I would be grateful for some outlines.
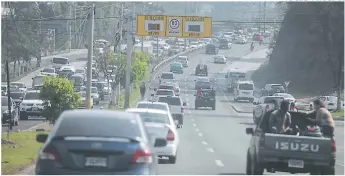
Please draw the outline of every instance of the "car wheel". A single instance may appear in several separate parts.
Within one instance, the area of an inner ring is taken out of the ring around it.
[[[326,168],[322,170],[320,174],[323,175],[335,175],[335,167],[329,167],[331,168]]]
[[[18,126],[19,124],[19,120],[17,120],[14,122],[14,126]]]
[[[257,123],[257,119],[256,119],[254,111],[253,112],[253,121],[256,125]]]
[[[212,107],[212,110],[215,110],[216,108],[214,104]]]
[[[176,163],[177,155],[175,156],[169,156],[169,163],[174,164]]]
[[[247,154],[246,169],[246,175],[251,175],[252,174],[251,169],[251,161],[249,153],[249,148]]]
[[[262,168],[256,163],[255,158],[253,162],[251,160],[251,172],[253,172],[249,175],[263,175],[264,170],[262,169],[264,168]]]

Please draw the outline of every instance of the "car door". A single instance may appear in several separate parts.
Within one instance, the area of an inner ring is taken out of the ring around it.
[[[257,117],[260,117],[262,113],[262,105],[264,101],[264,97],[262,97],[258,100],[258,104],[256,106],[254,111],[255,115],[253,116]]]

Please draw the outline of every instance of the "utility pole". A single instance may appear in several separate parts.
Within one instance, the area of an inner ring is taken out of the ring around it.
[[[144,52],[144,36],[141,36],[141,52]],[[145,13],[146,4],[145,3],[147,2],[143,2],[144,4],[143,8],[142,9],[142,15],[146,14]]]
[[[120,17],[120,24],[119,37],[120,37],[118,45],[117,44],[118,49],[117,49],[119,53],[121,59],[122,57],[122,53],[121,48],[123,36],[122,37],[123,31],[123,23],[124,7],[124,2],[121,2]],[[119,81],[118,86],[117,95],[116,99],[117,103],[116,104],[120,103],[119,102],[121,91],[121,84]]]
[[[92,106],[91,101],[91,90],[92,72],[92,66],[93,48],[93,43],[94,25],[94,19],[95,7],[93,3],[91,13],[90,12],[88,18],[89,27],[88,46],[88,52],[87,71],[87,80],[86,95],[87,109],[91,109]]]
[[[266,22],[265,24],[266,18],[266,1],[264,1],[264,7],[263,12],[263,16],[264,20],[263,18],[264,26],[264,31],[263,35],[265,35],[266,29]]]
[[[186,0],[185,4],[184,15],[187,16],[187,7],[188,3]],[[184,42],[184,48],[186,51],[187,45],[187,40],[185,37]],[[183,28],[183,30],[184,30],[184,29]],[[190,38],[189,39],[190,41]]]
[[[261,33],[261,23],[260,22],[262,18],[261,17],[262,14],[261,11],[262,6],[261,8],[262,4],[260,1],[259,8],[259,13],[258,17],[259,23],[259,33]]]
[[[132,28],[131,22],[132,18],[132,14],[128,14],[130,15],[127,18],[127,32],[126,30],[127,36],[127,44],[126,61],[126,71],[125,92],[125,102],[124,107],[125,109],[129,108],[130,90],[130,80],[131,74],[130,76],[131,70],[131,66],[132,48],[133,47],[132,43],[133,39],[132,32],[131,26]]]
[[[71,50],[72,46],[72,20],[70,20],[69,25],[69,50]],[[70,2],[69,5],[69,18],[72,19],[72,3],[74,2]]]
[[[157,36],[157,42],[156,40],[157,46],[157,58],[156,56],[157,60],[159,56],[159,36]],[[159,5],[157,1],[157,10],[159,7]]]

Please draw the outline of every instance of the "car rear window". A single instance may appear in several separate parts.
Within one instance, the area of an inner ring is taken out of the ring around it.
[[[254,90],[254,85],[253,84],[249,84],[245,83],[247,84],[239,84],[239,90]]]
[[[281,85],[272,85],[271,88],[274,89],[283,89],[285,88]]]
[[[162,95],[173,96],[174,95],[173,91],[169,90],[158,90],[156,93],[156,95]]]
[[[77,136],[98,137],[115,137],[130,138],[130,139],[142,136],[138,122],[132,118],[128,119],[122,118],[106,118],[98,117],[96,118],[64,118],[61,122],[56,132],[55,136],[60,136],[64,137],[71,136]]]
[[[164,102],[168,104],[169,105],[177,106],[181,106],[181,99],[177,97],[160,97],[158,101],[159,102]]]
[[[164,89],[173,90],[174,88],[174,86],[165,85],[161,85],[160,84],[159,89]]]
[[[174,79],[173,74],[167,74],[163,73],[161,77],[163,79],[173,79],[173,77]]]
[[[267,97],[264,99],[264,103],[270,103],[273,101],[271,100],[276,100],[277,102],[277,103],[281,104],[279,103],[285,99],[282,97]]]
[[[156,113],[144,112],[133,112],[139,114],[143,122],[148,122],[161,123],[165,124],[169,123],[169,119],[167,114]]]
[[[146,103],[140,103],[142,104],[138,104],[137,107],[137,108],[152,109],[162,110],[166,111],[168,110],[166,105],[158,104],[152,104],[154,103],[150,104]]]

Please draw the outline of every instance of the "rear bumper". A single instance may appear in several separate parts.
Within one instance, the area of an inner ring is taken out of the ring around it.
[[[86,168],[75,169],[71,169],[63,168],[64,167],[60,165],[62,164],[52,163],[51,161],[47,161],[39,160],[36,165],[35,174],[38,175],[155,175],[156,173],[155,164],[146,165],[140,164],[130,166],[130,168],[126,170],[113,171],[104,169],[106,171],[101,171],[99,168],[99,171],[95,171],[94,169],[90,170]]]
[[[173,143],[171,144],[166,145],[168,146],[157,148],[155,148],[155,152],[156,151],[158,156],[160,157],[167,156],[176,156],[177,150],[177,145]]]
[[[243,100],[253,100],[254,98],[254,96],[239,96],[235,98],[238,98],[236,99]]]
[[[314,171],[318,169],[322,170],[323,169],[333,167],[335,166],[335,157],[334,157],[330,154],[331,155],[312,154],[308,153],[304,154],[291,152],[284,152],[270,151],[266,150],[264,151],[260,151],[258,161],[258,163],[261,167],[266,168],[272,168],[276,170],[277,171],[285,172],[298,173],[308,173]],[[297,160],[303,160],[304,164],[302,168],[289,167],[288,163],[290,159]]]
[[[20,111],[21,116],[22,115],[31,116],[42,116],[43,114],[43,110],[41,111]]]

